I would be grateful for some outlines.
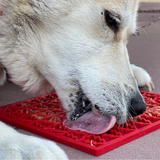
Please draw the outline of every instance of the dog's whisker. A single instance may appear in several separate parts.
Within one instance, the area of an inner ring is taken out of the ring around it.
[[[103,112],[102,111],[100,117],[104,116],[105,113]]]
[[[160,29],[160,27],[158,26],[154,23],[151,24],[153,25],[157,28]]]
[[[92,104],[88,104],[90,105],[87,105],[86,109],[87,108],[86,112],[87,111],[91,108]]]
[[[148,37],[148,35],[144,28],[140,27],[137,27],[139,28],[137,29],[143,31]]]
[[[132,110],[132,112],[134,115],[138,115],[137,114],[135,110],[132,106],[132,105],[129,104],[129,106]],[[132,116],[130,112],[131,118]]]
[[[133,117],[129,111],[128,114],[127,114],[131,121],[133,121]]]

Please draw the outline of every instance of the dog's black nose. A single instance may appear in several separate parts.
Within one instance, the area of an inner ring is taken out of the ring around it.
[[[138,94],[133,98],[132,98],[131,102],[131,106],[129,107],[129,111],[130,113],[133,117],[141,114],[145,112],[146,108],[146,105],[143,100],[141,95],[139,94]]]

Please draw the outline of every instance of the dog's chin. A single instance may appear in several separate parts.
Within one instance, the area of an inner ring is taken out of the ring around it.
[[[116,121],[116,117],[114,116],[103,115],[100,113],[93,107],[92,106],[92,110],[90,110],[85,113],[77,119],[74,121],[68,120],[68,119],[63,122],[63,124],[67,127],[72,130],[78,130],[93,134],[102,134],[106,132],[112,128],[115,125]]]

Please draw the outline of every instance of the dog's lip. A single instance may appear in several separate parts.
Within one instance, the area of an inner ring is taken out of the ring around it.
[[[65,126],[72,130],[78,130],[93,134],[102,134],[106,132],[112,128],[115,124],[116,122],[116,118],[115,116],[101,115],[96,114],[92,111],[90,111],[86,113],[80,117],[75,121],[65,120],[63,123]]]
[[[76,108],[74,112],[72,113],[70,117],[71,121],[75,121],[76,120],[80,117],[87,113],[87,112],[91,111],[93,105],[92,104],[90,100],[83,94],[82,93],[82,97],[78,99],[77,103],[75,105],[76,107],[74,108]]]

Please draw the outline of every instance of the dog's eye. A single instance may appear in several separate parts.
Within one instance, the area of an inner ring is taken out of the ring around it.
[[[109,26],[111,30],[112,29],[116,35],[117,31],[118,33],[120,22],[120,18],[118,16],[114,15],[113,14],[106,10],[105,13],[105,19],[106,23],[108,26],[108,28]]]

